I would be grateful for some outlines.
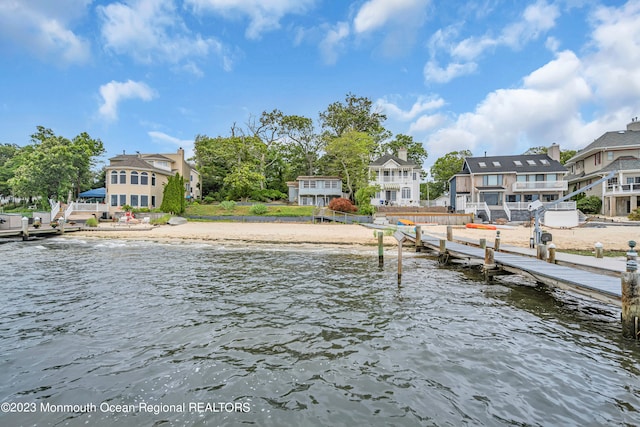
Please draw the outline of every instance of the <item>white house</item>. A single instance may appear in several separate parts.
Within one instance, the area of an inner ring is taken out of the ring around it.
[[[371,204],[378,206],[383,205],[406,206],[418,206],[420,199],[420,192],[421,166],[407,159],[407,149],[400,149],[397,156],[390,154],[386,154],[370,163],[369,168],[370,185],[375,185],[379,186],[381,190],[371,200]]]
[[[289,202],[293,203],[296,202],[301,206],[305,205],[310,206],[327,206],[332,199],[342,197],[342,178],[335,176],[299,176],[295,181],[287,182],[289,193]]]

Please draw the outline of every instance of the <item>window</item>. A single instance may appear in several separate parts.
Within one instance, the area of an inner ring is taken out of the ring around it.
[[[151,185],[154,186],[156,185],[156,177],[154,172],[152,175],[151,181]]]
[[[116,171],[112,171],[111,174],[111,184],[117,184],[118,182],[118,173]]]
[[[325,181],[324,186],[324,188],[328,188],[327,189],[331,188],[331,181]]]
[[[113,207],[118,206],[118,195],[113,195],[113,194],[110,196],[111,200],[111,206]]]
[[[493,161],[492,163],[494,167],[501,167],[501,165],[499,161]]]
[[[608,152],[607,153],[607,159],[608,161],[612,161],[614,158],[614,152],[610,152],[612,151]]]
[[[479,163],[479,167],[484,168],[486,167],[486,163],[484,162],[479,162],[478,165]]]
[[[332,181],[331,184],[331,188],[336,189],[338,188],[338,181]]]
[[[545,178],[546,181],[556,181],[556,174],[547,174]]]
[[[133,184],[137,185],[139,182],[139,175],[137,171],[132,171],[131,174],[131,184]]]
[[[309,181],[310,185],[310,188],[316,188],[316,183],[317,185],[316,181]]]
[[[148,195],[141,195],[140,198],[140,207],[148,207]]]
[[[415,171],[413,174],[413,181],[416,181],[417,179],[417,174]]]
[[[131,206],[136,207],[138,207],[139,206],[138,201],[138,195],[132,195],[130,196],[131,202]]]
[[[147,172],[142,172],[140,178],[140,184],[143,185],[148,185],[148,176]]]
[[[156,205],[156,196],[151,196],[151,207],[153,207],[153,209]]]
[[[404,199],[410,199],[411,197],[411,189],[408,187],[403,187],[402,189],[402,193],[401,197]]]
[[[522,162],[518,160],[514,160],[514,165],[517,166],[522,166]]]
[[[483,185],[486,186],[495,186],[502,185],[502,180],[503,176],[501,175],[484,175],[483,178]]]
[[[126,195],[119,195],[119,206],[125,205],[126,203]]]
[[[408,178],[408,171],[404,170],[406,171],[403,171],[403,176],[404,178]]]
[[[120,171],[120,184],[126,184],[126,171]]]
[[[541,159],[540,162],[542,164],[547,166],[551,164],[550,163],[549,161],[545,159]]]
[[[537,165],[536,164],[534,160],[527,160],[528,165],[533,166]]]
[[[527,175],[517,175],[516,181],[519,182],[526,182],[527,180]]]

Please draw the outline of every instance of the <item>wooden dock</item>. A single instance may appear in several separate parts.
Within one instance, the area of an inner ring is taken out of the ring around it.
[[[616,277],[607,272],[594,272],[592,266],[590,271],[573,266],[559,265],[521,254],[509,253],[498,251],[494,253],[494,264],[490,269],[530,277],[537,282],[553,287],[571,291],[605,302],[620,306],[622,297],[621,276]],[[446,254],[440,254],[447,257],[465,261],[472,265],[484,266],[485,256],[485,249],[452,241],[446,241]],[[433,251],[439,252],[441,238],[423,234],[421,240],[423,246]],[[415,235],[411,233],[403,233],[407,239],[415,243]]]
[[[28,232],[29,238],[36,237],[51,237],[57,235],[61,235],[62,231],[60,228],[44,227],[37,228],[33,227],[29,227]],[[0,230],[0,238],[22,237],[22,229],[15,229]],[[79,226],[70,226],[68,225],[64,227],[64,233],[78,231],[82,228]]]

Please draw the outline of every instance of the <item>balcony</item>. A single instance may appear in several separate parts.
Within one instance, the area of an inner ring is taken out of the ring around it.
[[[640,195],[640,183],[635,183],[631,184],[613,184],[607,186],[605,192],[605,196],[622,195]]]
[[[513,183],[512,188],[512,192],[532,192],[551,191],[556,192],[567,191],[568,187],[568,182],[563,180],[564,181],[544,181],[522,182],[517,182]]]

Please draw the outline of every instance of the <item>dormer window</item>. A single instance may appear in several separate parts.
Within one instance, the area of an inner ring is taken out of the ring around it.
[[[479,167],[484,168],[486,167],[486,163],[484,162],[479,162],[478,165],[479,163]]]
[[[550,163],[549,161],[545,159],[542,159],[540,160],[541,164],[542,164],[547,166],[551,164]]]
[[[493,161],[492,163],[494,167],[501,167],[501,165],[499,161]]]
[[[531,166],[535,166],[536,164],[534,160],[527,160],[527,163]]]
[[[522,162],[519,160],[514,160],[515,167],[516,166],[522,166]]]

